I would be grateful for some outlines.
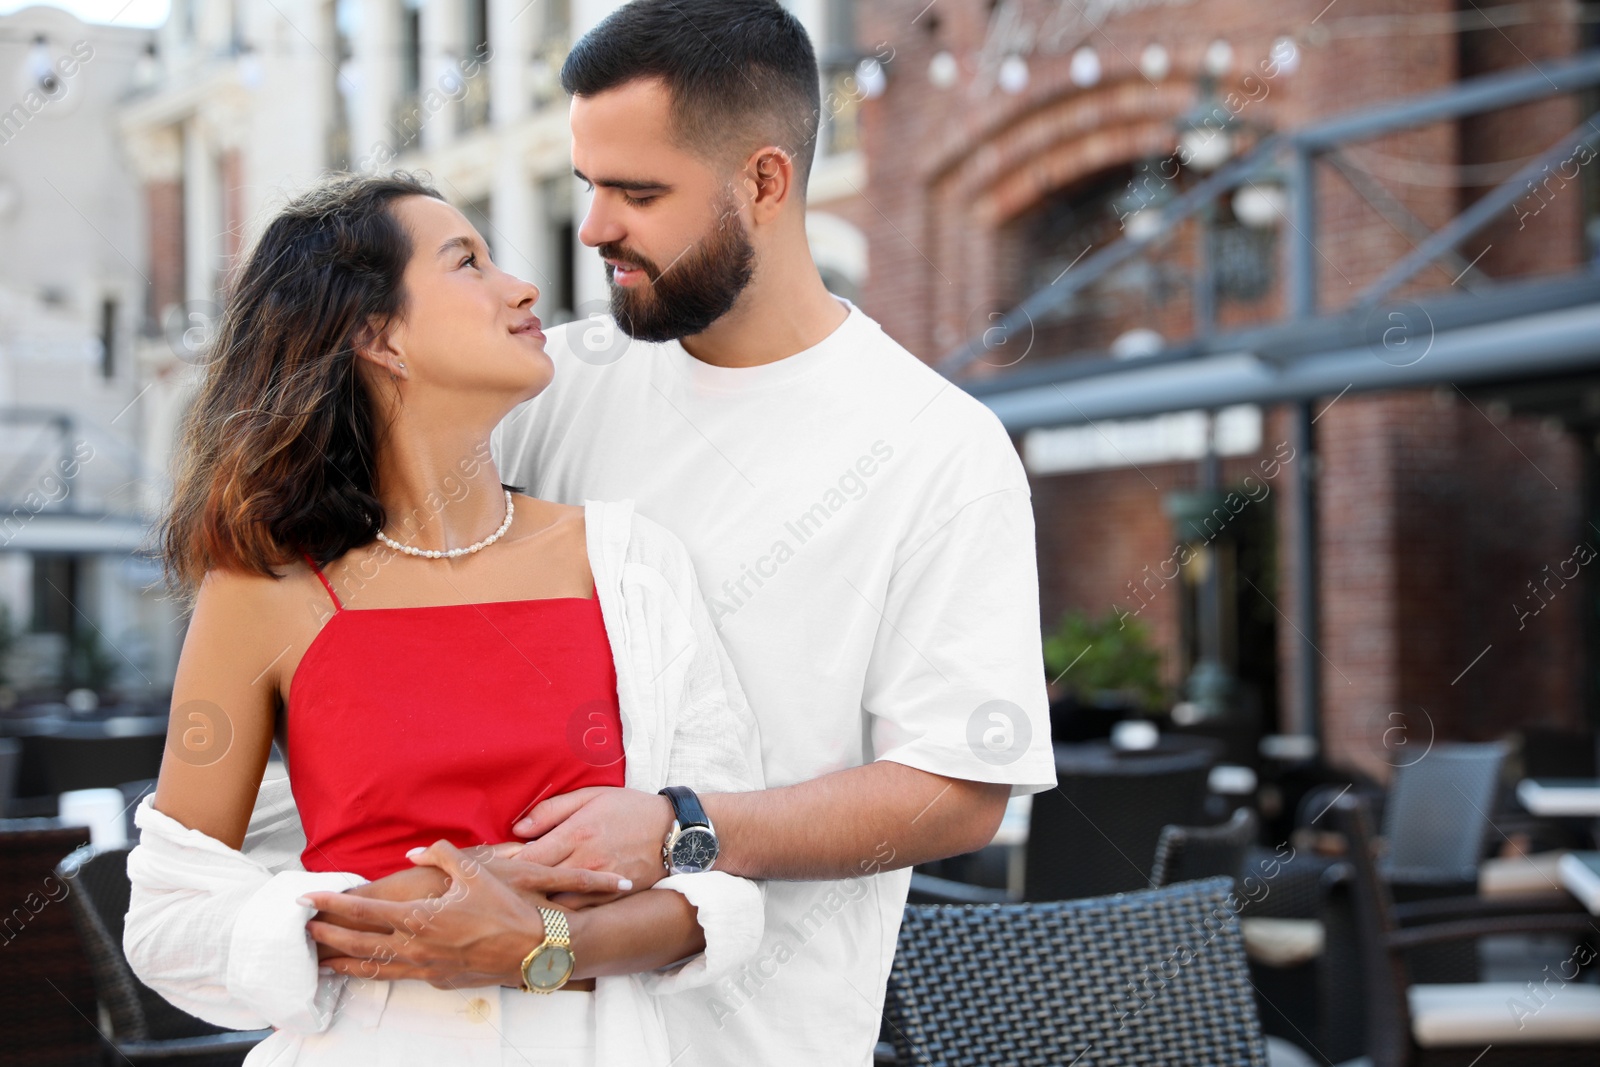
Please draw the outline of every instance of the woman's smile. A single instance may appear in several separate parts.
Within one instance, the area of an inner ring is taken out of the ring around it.
[[[523,322],[512,328],[510,332],[514,335],[533,339],[536,343],[542,346],[547,339],[545,334],[542,330],[542,324],[538,316],[532,316]]]

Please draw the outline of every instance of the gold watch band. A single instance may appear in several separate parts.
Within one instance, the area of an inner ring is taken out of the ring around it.
[[[570,928],[565,914],[559,910],[541,907],[539,911],[545,928],[545,938],[525,956],[519,969],[521,976],[521,987],[524,992],[545,994],[556,991],[566,985],[575,969],[575,957],[571,950]],[[548,989],[536,988],[529,983],[527,976],[529,966],[539,954],[549,947],[556,947],[565,951],[572,962],[567,974],[558,985]]]
[[[564,912],[549,908],[539,908],[540,913],[544,921],[546,930],[546,942],[561,947],[570,949],[570,928]]]

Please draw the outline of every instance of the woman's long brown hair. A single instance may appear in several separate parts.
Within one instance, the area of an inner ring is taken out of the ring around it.
[[[403,276],[413,245],[392,207],[405,196],[442,197],[424,179],[404,173],[380,177],[336,176],[295,199],[268,225],[240,273],[225,306],[200,391],[183,423],[171,501],[159,533],[168,585],[189,601],[208,571],[224,568],[279,578],[278,569],[306,554],[323,563],[372,540],[386,519],[376,492],[374,408],[358,373],[357,347],[404,312]]]

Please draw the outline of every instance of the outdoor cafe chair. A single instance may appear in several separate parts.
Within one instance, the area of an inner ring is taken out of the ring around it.
[[[61,860],[56,874],[72,889],[67,898],[92,970],[95,989],[110,1025],[103,1035],[115,1053],[117,1063],[195,1067],[237,1067],[252,1048],[270,1034],[271,1030],[233,1031],[211,1025],[176,1008],[134,976],[122,948],[124,922],[132,892],[127,873],[128,848],[99,849],[87,845]]]
[[[1539,984],[1507,982],[1414,983],[1406,958],[1406,949],[1497,935],[1566,932],[1581,935],[1594,933],[1593,917],[1574,908],[1552,910],[1540,905],[1523,914],[1510,913],[1504,902],[1460,898],[1398,906],[1373,856],[1371,821],[1364,798],[1348,794],[1334,803],[1335,817],[1349,844],[1347,857],[1360,968],[1359,983],[1365,995],[1367,1053],[1374,1067],[1559,1067],[1600,1062],[1600,987],[1583,981],[1576,964],[1563,968],[1559,959]]]
[[[1386,847],[1379,870],[1390,884],[1448,887],[1459,884],[1476,889],[1478,868],[1483,852],[1501,767],[1508,753],[1505,744],[1439,743],[1414,762],[1396,769],[1384,809],[1382,825]]]
[[[100,1043],[94,1026],[95,1004],[93,980],[66,902],[71,894],[53,873],[56,862],[90,840],[87,827],[63,826],[54,818],[0,819],[0,942],[6,949],[0,969],[0,1061],[10,1067],[89,1067],[100,1063]]]
[[[1229,878],[1212,878],[1163,888],[1066,901],[967,906],[907,905],[887,992],[884,1028],[896,1067],[947,1067],[988,1064],[1016,1067],[1058,1067],[1075,1062],[1151,1067],[1183,1063],[1262,1067],[1269,1063],[1247,974],[1237,918],[1226,904],[1234,885]]]
[[[1062,900],[1149,888],[1156,843],[1165,825],[1185,822],[1203,807],[1210,770],[1221,747],[1204,739],[1166,735],[1155,750],[1119,751],[1103,742],[1055,746],[1058,787],[1034,795],[1026,852],[1024,898],[1030,901]]]
[[[1251,808],[1241,807],[1236,809],[1229,821],[1218,826],[1200,827],[1169,824],[1161,829],[1152,866],[1151,882],[1154,887],[1209,877],[1222,876],[1238,879],[1242,876],[1247,848],[1255,842],[1260,822]]]

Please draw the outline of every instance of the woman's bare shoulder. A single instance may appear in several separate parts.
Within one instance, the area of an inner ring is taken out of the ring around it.
[[[240,619],[248,622],[250,632],[260,633],[265,629],[288,624],[320,595],[323,601],[329,600],[320,582],[306,563],[298,561],[278,567],[275,577],[233,568],[218,568],[207,572],[198,589],[194,602],[195,618]]]

